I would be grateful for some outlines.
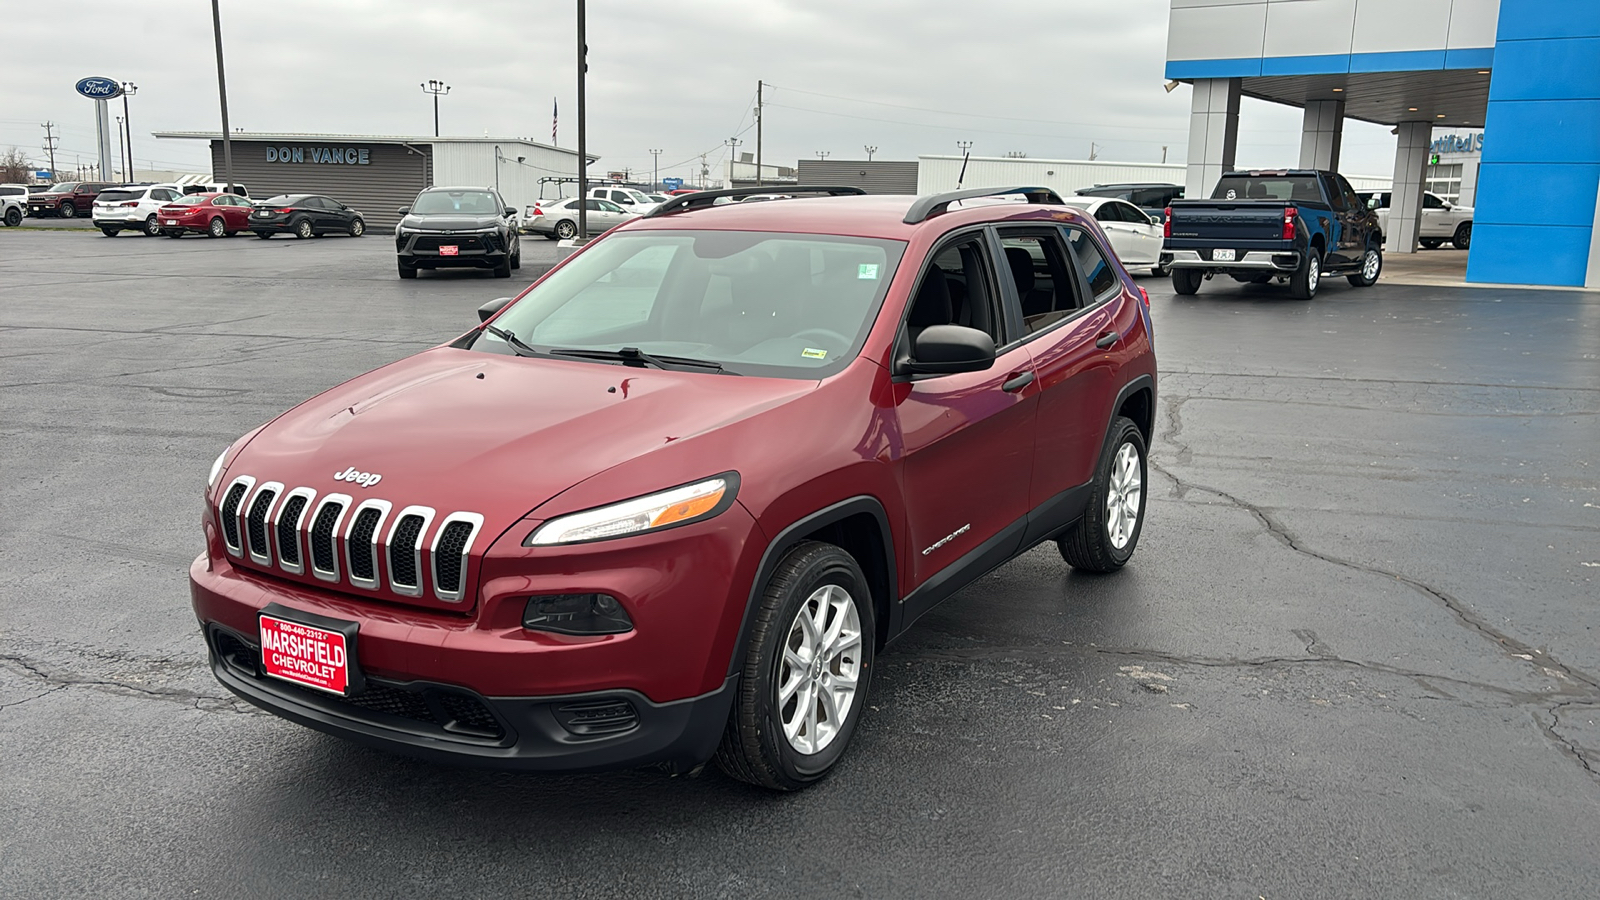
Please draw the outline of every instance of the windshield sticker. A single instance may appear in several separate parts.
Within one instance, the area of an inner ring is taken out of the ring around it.
[[[860,264],[858,271],[858,280],[876,280],[878,276],[879,265],[875,264]]]
[[[821,360],[826,358],[827,354],[826,350],[807,348],[802,351],[802,357],[810,359],[816,359]]]

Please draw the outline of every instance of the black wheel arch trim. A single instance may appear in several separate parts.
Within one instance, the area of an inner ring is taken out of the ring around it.
[[[899,605],[898,562],[887,512],[879,500],[869,495],[856,495],[815,511],[791,523],[769,541],[763,553],[747,597],[746,605],[729,661],[727,676],[736,675],[741,667],[754,621],[753,613],[759,601],[760,594],[786,552],[800,542],[806,534],[863,513],[871,515],[877,524],[886,555],[889,618],[896,619]],[[892,632],[885,627],[890,623],[878,622],[877,626],[881,636]]]

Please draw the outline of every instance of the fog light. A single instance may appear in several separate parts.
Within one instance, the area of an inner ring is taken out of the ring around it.
[[[573,635],[599,635],[625,633],[634,629],[631,620],[616,598],[605,594],[591,593],[536,596],[529,599],[523,617],[523,626],[528,629]]]

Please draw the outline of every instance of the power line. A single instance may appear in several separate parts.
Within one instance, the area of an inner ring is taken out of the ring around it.
[[[1151,131],[1168,131],[1172,130],[1155,126],[1121,125],[1108,125],[1101,123],[1078,122],[1059,119],[1040,119],[980,114],[921,107],[833,95],[819,92],[773,85],[769,81],[768,86],[783,90],[843,101],[955,116],[1023,122],[1038,124],[1058,124],[1097,128],[1118,128]]]

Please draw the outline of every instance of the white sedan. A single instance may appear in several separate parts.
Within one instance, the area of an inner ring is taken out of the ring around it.
[[[1128,270],[1145,269],[1156,275],[1167,274],[1160,267],[1159,256],[1163,246],[1163,225],[1158,217],[1150,216],[1128,202],[1113,198],[1085,196],[1073,196],[1064,199],[1064,203],[1084,210],[1095,218],[1107,235],[1113,250]]]
[[[579,204],[583,202],[577,199],[539,201],[528,207],[523,216],[520,230],[524,233],[541,234],[551,240],[570,239],[576,236]],[[591,236],[596,236],[617,225],[640,217],[638,213],[631,212],[608,200],[589,198],[587,202],[586,223]]]

